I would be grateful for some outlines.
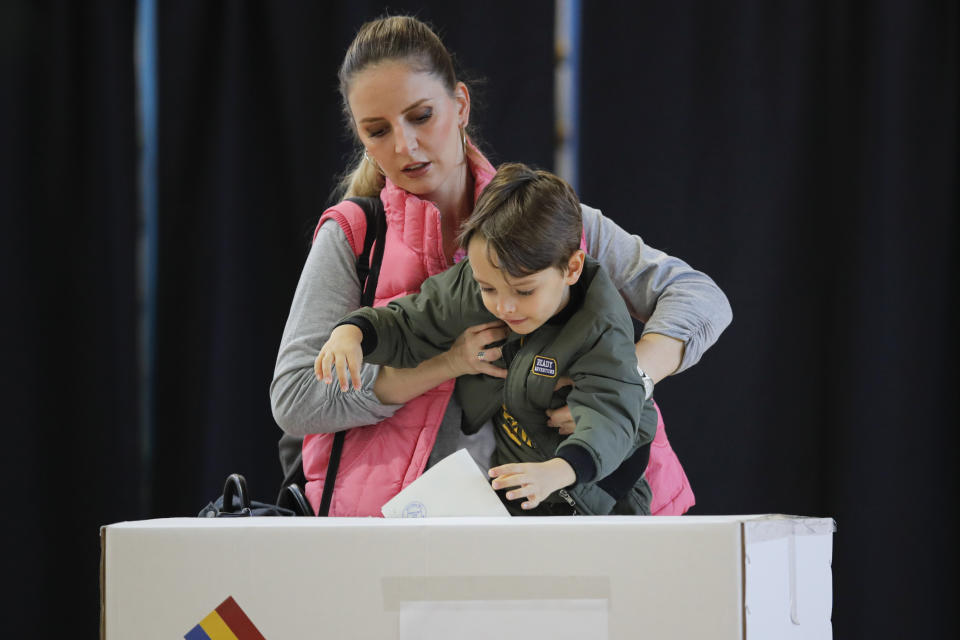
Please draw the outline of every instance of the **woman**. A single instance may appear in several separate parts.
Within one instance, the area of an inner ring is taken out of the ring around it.
[[[499,350],[483,347],[507,336],[504,326],[492,323],[467,330],[450,351],[409,370],[364,365],[352,391],[318,382],[313,372],[314,359],[338,319],[359,306],[360,286],[356,274],[356,238],[350,220],[361,214],[353,203],[340,203],[323,214],[302,274],[281,343],[270,395],[275,419],[287,434],[304,435],[303,462],[309,500],[317,509],[333,432],[349,428],[329,515],[380,515],[379,507],[422,473],[428,465],[465,446],[483,468],[494,447],[491,428],[469,437],[460,432],[460,409],[451,398],[454,379],[463,374],[481,373],[503,377],[504,372],[491,363],[500,358]],[[349,48],[339,72],[340,90],[346,115],[364,153],[342,184],[345,197],[380,195],[389,224],[375,306],[417,290],[424,278],[444,270],[462,257],[454,239],[495,170],[469,140],[470,97],[468,87],[456,79],[450,55],[436,35],[423,23],[411,17],[390,17],[364,24]],[[652,384],[695,363],[732,319],[726,297],[707,276],[648,246],[590,207],[583,207],[585,249],[605,266],[635,316],[645,323],[644,334],[636,345],[636,360]],[[648,470],[653,492],[652,513],[681,513],[693,504],[693,495],[659,424]],[[566,434],[574,429],[568,408],[550,412],[548,423]]]

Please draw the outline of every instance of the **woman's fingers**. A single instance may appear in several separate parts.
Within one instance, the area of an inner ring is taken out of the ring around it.
[[[483,362],[492,362],[498,360],[502,357],[502,350],[498,347],[494,347],[490,348],[480,348],[477,352],[477,359]]]
[[[467,328],[466,332],[471,339],[471,345],[475,345],[478,351],[482,349],[486,346],[500,341],[506,338],[507,334],[506,324],[499,320]],[[499,355],[495,358],[491,358],[492,360],[499,359]],[[499,347],[495,350],[499,354]]]
[[[557,428],[560,435],[568,435],[573,433],[576,427],[575,421],[570,410],[569,405],[565,405],[556,409],[549,409],[545,411],[548,418],[546,425],[550,427]]]
[[[470,327],[466,331],[470,334],[478,334],[487,331],[495,330],[500,327],[505,333],[505,324],[499,320],[492,321]]]
[[[475,335],[481,343],[485,345],[494,343],[505,339],[507,335],[507,331],[505,327],[501,325],[502,326],[487,329]]]
[[[484,363],[477,367],[479,373],[487,375],[492,377],[505,378],[507,377],[507,370],[505,369],[489,363]]]

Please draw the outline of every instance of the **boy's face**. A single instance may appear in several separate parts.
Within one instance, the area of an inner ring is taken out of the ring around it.
[[[523,335],[531,333],[540,327],[550,318],[564,308],[569,300],[569,286],[577,282],[582,271],[584,256],[583,250],[577,250],[570,258],[564,270],[551,267],[517,279],[504,273],[491,263],[491,256],[496,262],[496,254],[488,257],[487,240],[476,234],[471,240],[468,247],[468,255],[475,279],[480,287],[484,306],[498,318],[504,321],[515,333]]]

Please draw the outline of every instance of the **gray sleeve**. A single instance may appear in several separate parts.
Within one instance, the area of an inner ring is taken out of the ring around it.
[[[361,368],[362,390],[341,392],[338,384],[326,385],[316,379],[313,368],[315,359],[336,323],[348,313],[358,308],[360,303],[360,286],[356,271],[356,258],[342,229],[334,220],[329,220],[320,227],[305,263],[294,297],[282,338],[270,391],[272,412],[277,424],[290,435],[331,432],[378,422],[392,415],[401,405],[382,405],[373,392],[373,386],[380,369],[377,365],[363,364]]]
[[[696,364],[702,355],[715,341],[732,320],[732,312],[726,296],[711,278],[679,259],[646,245],[640,237],[628,233],[598,210],[583,204],[582,209],[587,252],[601,263],[611,277],[633,316],[645,323],[643,333],[658,333],[681,340],[685,343],[684,354],[678,373]]]

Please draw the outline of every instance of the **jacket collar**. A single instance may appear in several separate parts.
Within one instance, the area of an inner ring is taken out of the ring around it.
[[[447,266],[443,252],[443,244],[440,223],[440,213],[433,203],[408,192],[386,179],[380,196],[383,203],[389,227],[398,234],[404,244],[421,252],[429,273],[433,274],[445,270]],[[496,173],[494,167],[472,143],[468,142],[469,147],[467,155],[468,166],[474,178],[474,202]]]

